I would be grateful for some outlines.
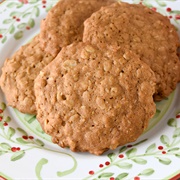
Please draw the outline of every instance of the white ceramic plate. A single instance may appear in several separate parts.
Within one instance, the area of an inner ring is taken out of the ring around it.
[[[34,116],[22,114],[16,110],[5,106],[6,102],[3,93],[0,91],[0,179],[112,179],[132,179],[136,180],[141,179],[178,179],[180,176],[180,83],[175,91],[166,99],[161,102],[157,103],[157,111],[155,116],[150,122],[148,130],[135,142],[118,148],[114,151],[109,151],[101,156],[97,156],[86,153],[74,153],[67,149],[63,149],[57,146],[52,143],[49,136],[44,133]],[[46,16],[47,12],[58,0],[6,0],[0,6],[0,66],[2,67],[5,59],[10,56],[21,46],[26,43],[39,32],[40,21]],[[180,33],[180,0],[126,0],[126,2],[133,3],[141,3],[169,17]]]

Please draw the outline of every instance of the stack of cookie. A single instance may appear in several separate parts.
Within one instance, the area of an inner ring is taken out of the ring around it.
[[[168,96],[176,87],[179,80],[180,62],[177,55],[177,48],[179,44],[178,36],[174,27],[167,18],[141,5],[135,5],[124,3],[115,2],[114,0],[61,0],[50,11],[45,20],[42,21],[40,34],[35,37],[30,43],[22,47],[14,54],[12,58],[6,60],[2,69],[2,74],[0,79],[1,87],[6,97],[8,104],[24,113],[37,114],[37,118],[45,132],[52,136],[52,141],[63,147],[68,147],[73,151],[87,151],[94,154],[99,155],[109,149],[114,149],[121,145],[135,141],[143,132],[147,128],[149,120],[152,118],[156,110],[154,101],[159,101]]]

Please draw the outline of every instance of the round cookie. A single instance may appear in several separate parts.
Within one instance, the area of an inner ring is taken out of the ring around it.
[[[156,110],[153,100],[153,95],[155,91],[155,77],[154,73],[147,64],[139,60],[137,56],[129,51],[119,49],[115,52],[109,51],[103,51],[87,43],[74,43],[74,44],[64,47],[55,59],[41,71],[36,79],[34,88],[35,92],[36,100],[37,117],[44,131],[48,134],[52,136],[52,141],[62,147],[69,147],[73,151],[86,151],[98,155],[109,149],[114,149],[121,145],[134,141],[140,136],[147,127],[149,119],[153,116]]]
[[[41,69],[42,69],[49,63],[53,60],[52,56],[44,52],[40,47],[38,36],[36,36],[31,42],[21,47],[11,58],[7,59],[6,60],[2,68],[2,74],[0,78],[0,82],[1,88],[3,91],[6,97],[8,104],[9,105],[15,108],[24,113],[35,114],[36,114],[36,110],[34,102],[35,102],[34,89],[34,80],[39,73]]]
[[[142,5],[138,4],[119,3],[115,3],[109,6],[101,8],[101,9],[93,14],[90,18],[85,21],[84,26],[84,31],[83,40],[84,42],[88,41],[96,45],[101,48],[115,49],[121,47],[128,49],[135,53],[139,56],[141,60],[148,64],[155,73],[157,81],[156,88],[156,92],[154,96],[154,100],[160,100],[169,95],[176,87],[178,81],[179,67],[180,62],[177,56],[177,47],[179,44],[178,34],[177,33],[174,26],[170,24],[170,22],[168,18]]]
[[[116,1],[114,0],[61,0],[49,11],[47,16],[45,20],[43,20],[41,24],[40,39],[41,44],[43,49],[54,56],[57,55],[61,48],[74,42],[75,41],[82,41],[82,37],[84,26],[83,27],[83,22],[94,12],[98,10],[103,6],[106,6]]]

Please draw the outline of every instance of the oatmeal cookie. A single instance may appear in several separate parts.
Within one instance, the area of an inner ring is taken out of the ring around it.
[[[84,26],[84,31],[83,40],[84,42],[88,41],[102,48],[107,47],[105,48],[114,49],[119,47],[123,47],[130,50],[135,53],[138,54],[141,60],[148,64],[155,73],[157,81],[156,90],[154,97],[155,100],[160,100],[169,95],[176,87],[178,80],[179,69],[178,68],[180,62],[177,55],[177,47],[179,44],[179,38],[174,26],[170,22],[168,18],[142,5],[138,4],[119,3],[115,3],[109,6],[104,7],[100,10],[94,13],[90,18],[85,21]]]
[[[94,12],[98,10],[103,6],[106,6],[116,1],[114,0],[61,0],[49,11],[47,17],[43,20],[41,24],[40,39],[41,44],[43,49],[54,56],[60,51],[62,47],[70,44],[74,42],[75,41],[82,41],[82,37],[84,26],[83,27],[83,22]]]
[[[52,56],[44,52],[40,47],[38,37],[37,35],[31,42],[23,46],[10,58],[6,59],[6,60],[2,68],[2,74],[0,78],[0,82],[1,88],[3,91],[6,97],[8,104],[9,105],[15,108],[24,113],[35,114],[36,114],[36,110],[34,102],[35,101],[34,90],[33,91],[34,84],[34,80],[39,73],[47,64],[53,60]]]
[[[62,147],[69,147],[73,151],[86,151],[98,155],[109,149],[114,149],[121,145],[134,141],[140,136],[147,127],[149,119],[153,116],[156,110],[153,100],[153,95],[155,91],[155,77],[154,73],[147,64],[139,60],[139,58],[128,50],[117,49],[116,51],[104,51],[88,43],[75,43],[63,48],[56,58],[42,70],[36,79],[34,88],[36,99],[37,117],[44,131],[48,134],[52,136],[52,141]]]

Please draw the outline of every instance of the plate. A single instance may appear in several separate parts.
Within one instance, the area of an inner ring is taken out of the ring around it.
[[[43,132],[35,116],[21,113],[15,109],[7,106],[3,93],[0,91],[0,179],[81,179],[85,180],[92,179],[108,179],[112,180],[129,179],[136,180],[145,179],[178,179],[180,176],[180,96],[180,84],[178,84],[176,90],[167,98],[157,104],[157,109],[154,118],[150,121],[148,129],[144,133],[137,141],[120,147],[113,151],[109,151],[100,156],[92,155],[88,153],[76,153],[72,152],[68,149],[63,149],[52,143],[50,137]],[[21,46],[29,41],[34,36],[39,33],[41,20],[46,17],[47,13],[58,0],[5,0],[0,5],[0,66],[2,67],[5,59],[10,56]],[[169,18],[176,27],[180,36],[180,0],[126,0],[126,2],[133,3],[141,3],[161,13]]]

